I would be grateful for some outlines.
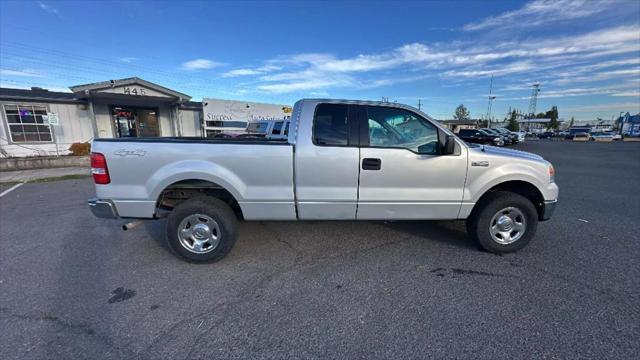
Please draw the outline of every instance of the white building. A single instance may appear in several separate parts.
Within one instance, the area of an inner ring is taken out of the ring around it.
[[[37,88],[29,90],[22,89],[0,88],[0,157],[31,156],[65,154],[72,143],[89,141],[94,138],[174,136],[203,136],[202,102],[190,102],[190,96],[138,78],[134,77],[125,79],[107,81],[70,87],[71,92],[55,92]]]

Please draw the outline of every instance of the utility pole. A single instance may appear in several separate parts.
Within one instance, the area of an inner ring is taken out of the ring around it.
[[[417,103],[418,110],[422,110],[421,109],[422,104],[420,99],[418,99],[418,105]]]
[[[493,75],[491,76],[490,85],[490,90],[488,98],[488,106],[486,118],[487,120],[487,127],[491,129],[491,118],[492,106],[493,100],[497,97],[492,95],[492,89]]]

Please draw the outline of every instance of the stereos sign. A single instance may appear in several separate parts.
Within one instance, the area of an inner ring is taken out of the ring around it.
[[[291,106],[250,102],[203,98],[203,108],[204,120],[207,122],[215,121],[254,122],[268,120],[280,120],[290,118],[292,110]]]

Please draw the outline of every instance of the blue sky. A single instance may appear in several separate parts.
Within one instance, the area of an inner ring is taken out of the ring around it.
[[[19,88],[38,86],[60,91],[72,85],[133,76],[137,76],[191,95],[196,100],[208,97],[292,104],[301,97],[331,97],[361,99],[379,99],[385,97],[415,106],[419,98],[426,112],[439,119],[451,118],[457,104],[464,103],[475,119],[486,115],[490,79],[493,74],[493,117],[503,118],[510,106],[527,111],[532,83],[541,83],[538,111],[557,105],[562,118],[591,119],[616,117],[621,111],[640,112],[640,1],[609,0],[459,1],[401,2],[210,2],[6,1],[0,1],[0,86]]]

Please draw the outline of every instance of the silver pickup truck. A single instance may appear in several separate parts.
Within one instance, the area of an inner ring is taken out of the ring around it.
[[[539,221],[549,219],[557,204],[558,188],[554,181],[554,167],[540,156],[524,152],[465,143],[429,116],[410,106],[377,102],[317,99],[303,99],[295,104],[287,139],[132,138],[128,139],[94,139],[91,158],[96,195],[88,204],[97,217],[147,219],[167,217],[166,235],[170,248],[187,261],[210,262],[222,259],[236,242],[236,220],[466,220],[468,234],[486,250],[495,253],[513,252],[525,246],[534,236]]]

